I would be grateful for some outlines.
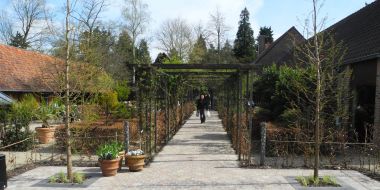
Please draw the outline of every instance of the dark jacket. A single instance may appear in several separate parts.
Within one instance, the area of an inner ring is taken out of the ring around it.
[[[208,105],[206,100],[204,98],[203,100],[199,99],[197,101],[197,110],[199,110],[203,109],[201,110],[208,109],[207,105],[208,107]]]

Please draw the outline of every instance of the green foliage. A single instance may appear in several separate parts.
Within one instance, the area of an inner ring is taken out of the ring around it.
[[[296,181],[300,183],[302,186],[307,187],[313,186],[318,187],[318,186],[321,187],[329,186],[334,187],[340,187],[340,186],[337,182],[335,177],[329,176],[324,176],[321,178],[315,178],[312,176],[306,176],[308,177],[302,176],[297,176],[296,179]]]
[[[15,127],[16,131],[17,131],[24,127],[28,132],[29,130],[29,125],[32,120],[36,117],[36,113],[39,105],[38,104],[37,100],[35,99],[33,95],[27,94],[21,100],[21,101],[14,103],[11,108],[11,112],[10,114],[11,120]]]
[[[147,41],[143,39],[144,40],[141,40],[138,48],[136,52],[136,59],[137,64],[151,64],[152,61],[150,55],[148,46]]]
[[[122,119],[127,119],[131,118],[134,111],[132,107],[128,107],[125,103],[121,102],[117,105],[117,106],[115,110],[115,114],[113,115],[117,118]]]
[[[57,176],[57,177],[61,184],[62,183],[68,183],[69,181],[69,179],[68,179],[66,174],[63,172],[59,172]]]
[[[99,158],[99,160],[112,160],[118,158],[118,156],[119,152],[123,149],[120,150],[120,148],[119,144],[114,142],[109,142],[111,143],[102,144],[104,145],[99,146],[96,152],[96,153]]]
[[[128,86],[128,82],[126,81],[119,81],[118,83],[117,81],[114,89],[116,91],[117,95],[119,101],[127,101],[131,91],[129,87]]]
[[[289,109],[285,109],[283,113],[280,115],[280,119],[284,122],[285,122],[287,126],[289,126],[297,122],[298,118],[302,114],[300,110],[295,108],[287,108]]]
[[[190,54],[189,61],[190,64],[201,64],[206,63],[207,50],[205,38],[201,35],[200,35],[197,40]]]
[[[81,106],[81,112],[80,117],[82,121],[87,122],[93,122],[99,120],[100,118],[99,112],[100,112],[98,105],[94,104],[86,104]]]
[[[119,40],[117,41],[115,49],[116,49],[117,54],[121,56],[120,58],[122,62],[129,64],[132,64],[133,62],[133,49],[132,40],[128,33],[129,32],[124,31],[123,32],[119,34]]]
[[[265,41],[265,43],[272,43],[273,41],[273,29],[272,31],[271,27],[263,26],[265,27],[260,27],[259,35],[261,35],[266,36]]]
[[[99,103],[103,108],[107,114],[110,114],[111,111],[115,109],[118,104],[118,96],[117,92],[107,92],[100,95]]]
[[[233,48],[229,41],[230,40],[226,40],[226,41],[222,49],[221,50],[221,61],[220,63],[224,64],[228,64],[237,63],[237,60],[234,55]]]
[[[169,57],[165,54],[167,53],[160,52],[157,56],[154,62],[154,64],[163,64],[165,60],[169,59]]]
[[[249,12],[246,7],[245,9],[243,9],[240,15],[239,27],[237,32],[235,41],[234,42],[234,48],[233,50],[236,58],[242,63],[250,63],[254,61],[256,55],[254,34],[249,21]]]
[[[182,64],[183,62],[183,61],[176,50],[174,49],[172,50],[171,51],[168,58],[163,61],[164,64]]]
[[[85,174],[77,172],[74,172],[73,175],[73,179],[74,183],[83,184],[83,183],[86,178]]]
[[[85,31],[80,34],[79,41],[79,48],[80,52],[84,55],[79,61],[82,61],[96,65],[102,65],[104,60],[108,57],[106,56],[111,53],[110,50],[111,46],[113,45],[115,40],[113,36],[110,31],[105,30],[98,27],[97,27],[92,31]]]
[[[28,49],[26,48],[30,47],[30,43],[26,41],[25,37],[20,33],[17,30],[16,35],[11,36],[9,45],[12,46],[24,49]]]
[[[57,174],[50,177],[49,178],[49,183],[70,183],[70,181],[65,173],[61,171]],[[83,183],[86,179],[86,175],[82,173],[78,172],[74,172],[73,175],[73,183],[79,184],[83,184]]]
[[[49,127],[49,125],[48,120],[57,118],[64,110],[64,107],[59,105],[59,104],[54,102],[50,103],[49,104],[44,101],[42,101],[37,111],[37,118],[41,120],[43,123],[42,127]]]
[[[20,141],[25,140],[24,142],[16,144],[7,149],[8,150],[21,151],[25,151],[30,150],[33,146],[33,140],[31,137],[31,133],[28,131],[20,130],[18,131],[14,129],[7,129],[5,133],[5,137],[3,140],[5,144],[3,145],[7,145],[16,143]],[[27,140],[26,141],[27,138],[31,138]]]

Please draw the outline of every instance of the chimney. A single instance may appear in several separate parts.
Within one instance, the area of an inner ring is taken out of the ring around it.
[[[266,48],[265,44],[265,40],[266,36],[264,35],[259,35],[258,38],[258,55],[260,55]]]
[[[259,35],[258,40],[258,55],[262,54],[271,44],[269,41],[267,36],[265,35]]]

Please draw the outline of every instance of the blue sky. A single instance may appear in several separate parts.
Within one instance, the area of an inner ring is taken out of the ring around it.
[[[189,24],[194,25],[200,22],[207,24],[211,12],[215,11],[217,6],[225,16],[227,24],[230,28],[227,37],[232,40],[234,39],[238,24],[240,11],[246,6],[251,14],[250,20],[256,36],[260,26],[271,26],[274,32],[274,37],[277,38],[291,27],[294,26],[302,32],[303,21],[309,16],[312,9],[311,4],[312,0],[145,0],[149,7],[152,19],[145,37],[150,39],[150,43],[153,59],[158,52],[156,43],[154,39],[154,34],[158,29],[161,23],[167,19],[179,17],[187,20]],[[365,6],[365,3],[370,3],[374,0],[325,0],[322,10],[321,16],[327,16],[326,26],[329,26]],[[117,22],[121,20],[121,10],[124,0],[108,0],[109,5],[102,15],[102,19],[107,22],[112,20]],[[57,19],[64,18],[59,15],[65,0],[47,0],[48,4],[57,14]],[[0,7],[3,9],[9,9],[10,0],[0,0]]]

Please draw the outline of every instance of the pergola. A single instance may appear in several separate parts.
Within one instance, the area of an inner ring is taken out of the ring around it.
[[[168,142],[175,133],[177,129],[172,129],[170,122],[170,118],[174,114],[182,114],[182,104],[186,102],[195,101],[196,94],[193,92],[197,88],[196,84],[200,81],[206,81],[210,83],[208,87],[215,90],[214,96],[217,100],[219,114],[225,115],[225,127],[229,136],[230,136],[238,156],[239,160],[250,161],[252,145],[252,115],[250,111],[250,107],[252,102],[252,85],[254,73],[261,67],[253,64],[132,64],[128,65],[132,75],[135,92],[136,92],[137,108],[139,115],[139,127],[140,131],[147,131],[146,138],[146,142],[144,148],[147,153],[151,154],[152,150],[157,151],[157,110],[164,110],[166,123],[165,124],[166,137],[165,141]],[[171,113],[169,108],[173,105],[178,103],[181,105],[181,109],[180,113]],[[244,112],[246,115],[246,124],[241,123]],[[242,151],[242,145],[249,146],[248,151]],[[237,125],[232,124],[235,116],[237,121]],[[151,129],[154,129],[154,140],[152,137]],[[146,124],[154,122],[153,126]],[[174,84],[177,88],[171,88]],[[154,144],[154,146],[148,146]]]

